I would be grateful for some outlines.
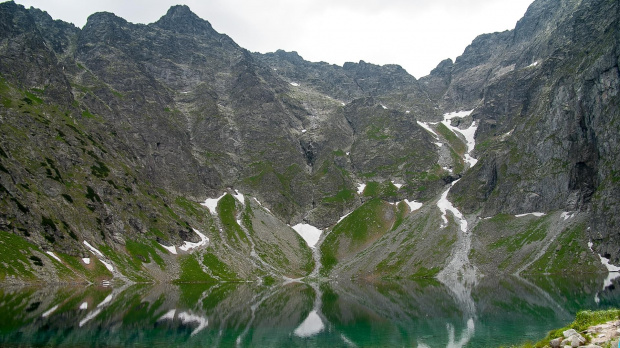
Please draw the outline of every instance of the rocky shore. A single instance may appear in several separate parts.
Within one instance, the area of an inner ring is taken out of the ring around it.
[[[574,329],[566,330],[562,332],[562,336],[552,339],[547,347],[556,348],[577,347],[596,348],[617,347],[620,334],[620,321],[617,320],[589,327],[588,329],[581,333],[578,332]]]

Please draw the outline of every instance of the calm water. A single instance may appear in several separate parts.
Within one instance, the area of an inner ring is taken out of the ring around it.
[[[343,282],[311,285],[296,283],[268,287],[247,283],[226,283],[214,285],[136,285],[121,287],[0,287],[0,346],[45,346],[182,347],[246,346],[269,347],[374,347],[379,346],[402,347],[494,347],[543,338],[548,330],[562,326],[573,320],[576,311],[583,309],[599,309],[620,306],[620,295],[616,281],[604,288],[605,275],[591,277],[560,278],[556,277],[483,279],[473,288],[466,291],[452,290],[436,281],[364,283]]]

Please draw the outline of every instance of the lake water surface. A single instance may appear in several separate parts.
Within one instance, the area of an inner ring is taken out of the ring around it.
[[[452,289],[434,280],[379,282],[375,283],[342,281],[318,284],[293,283],[269,286],[248,283],[135,285],[118,287],[87,286],[39,287],[0,287],[0,346],[123,347],[215,347],[219,346],[294,347],[493,347],[540,340],[549,330],[563,326],[572,321],[577,311],[585,309],[601,309],[620,306],[620,293],[617,282],[605,282],[607,275],[592,276],[508,278],[484,277],[472,288],[464,292]]]

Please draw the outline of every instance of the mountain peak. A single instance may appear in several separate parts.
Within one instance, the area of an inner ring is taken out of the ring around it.
[[[171,7],[163,17],[154,24],[161,28],[174,31],[185,34],[202,34],[215,33],[211,25],[208,21],[202,19],[192,12],[188,6],[184,5],[176,5]]]

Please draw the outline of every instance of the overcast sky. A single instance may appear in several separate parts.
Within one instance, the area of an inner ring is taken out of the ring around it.
[[[71,22],[82,28],[90,14],[101,11],[111,12],[133,23],[152,23],[164,15],[169,7],[176,4],[186,4],[200,17],[210,22],[217,31],[228,35],[244,48],[263,53],[277,50],[296,51],[308,61],[321,61],[341,65],[347,61],[356,62],[360,60],[380,65],[392,63],[401,65],[411,74],[418,78],[426,75],[444,58],[455,59],[478,34],[512,29],[533,0],[256,0],[15,0],[26,7],[32,6],[47,11],[53,18]]]

